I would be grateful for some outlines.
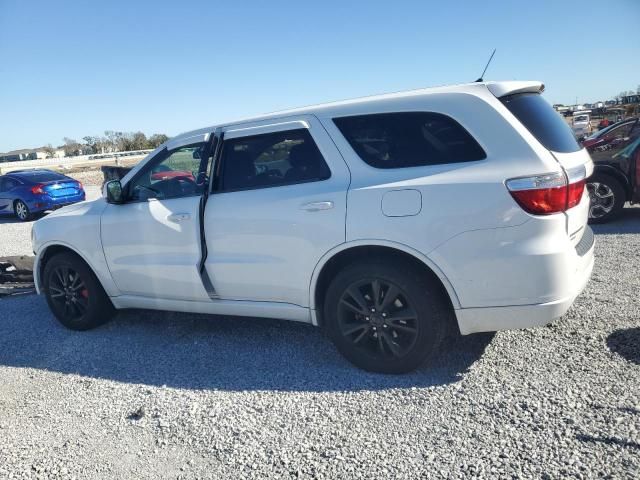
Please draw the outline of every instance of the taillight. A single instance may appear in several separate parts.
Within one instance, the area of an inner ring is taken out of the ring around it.
[[[37,184],[31,188],[31,192],[36,195],[43,194],[45,193],[43,189],[43,186],[45,186],[41,184]]]
[[[547,215],[562,212],[574,207],[579,204],[584,192],[586,178],[586,168],[582,165],[564,172],[555,172],[550,174],[512,179],[506,181],[506,185],[511,195],[526,212],[536,215]]]

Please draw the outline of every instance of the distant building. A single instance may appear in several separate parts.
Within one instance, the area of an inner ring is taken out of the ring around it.
[[[0,163],[29,160],[46,159],[50,155],[42,148],[35,149],[26,149],[16,150],[5,153],[0,153]],[[55,149],[53,152],[53,158],[61,158],[65,156],[65,153],[63,149]]]

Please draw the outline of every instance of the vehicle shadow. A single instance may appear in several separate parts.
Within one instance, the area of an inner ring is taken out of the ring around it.
[[[13,215],[7,215],[9,214],[5,215],[0,215],[0,224],[27,223],[32,223],[32,221],[31,220],[27,222],[23,222]]]
[[[607,346],[612,352],[616,353],[628,361],[636,364],[640,364],[640,327],[634,327],[636,328],[620,329],[615,331],[607,337]]]
[[[596,225],[591,225],[591,226],[595,234],[631,234],[640,233],[640,208],[636,207],[628,207],[623,209],[619,217],[615,220],[608,223]]]
[[[234,317],[220,317],[147,311],[128,311],[119,313],[113,321],[97,329],[86,332],[76,332],[65,329],[53,318],[41,297],[27,296],[0,300],[0,365],[23,368],[32,368],[130,383],[193,389],[304,391],[349,391],[436,386],[456,382],[483,353],[493,338],[493,334],[480,334],[461,338],[449,343],[429,365],[407,375],[383,375],[364,372],[351,365],[340,356],[321,330],[308,325],[284,321]]]

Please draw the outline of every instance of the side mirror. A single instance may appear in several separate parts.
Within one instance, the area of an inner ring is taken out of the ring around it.
[[[124,203],[124,196],[122,186],[120,180],[111,180],[106,183],[104,189],[106,196],[107,202],[113,204],[119,204]]]

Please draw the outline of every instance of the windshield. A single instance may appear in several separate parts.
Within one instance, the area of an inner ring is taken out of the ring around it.
[[[617,126],[617,124],[611,124],[613,125],[609,125],[609,126],[597,131],[591,135],[586,138],[590,140],[597,138],[605,133],[609,131],[615,126]]]
[[[561,153],[578,152],[581,148],[577,142],[570,127],[560,115],[537,93],[522,93],[508,96],[500,99],[511,112],[531,133],[546,149]]]

